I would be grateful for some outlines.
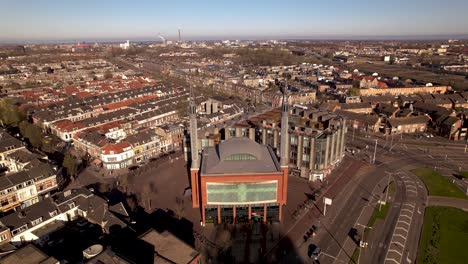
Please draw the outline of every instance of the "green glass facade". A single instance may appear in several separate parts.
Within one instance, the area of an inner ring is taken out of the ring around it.
[[[207,195],[207,204],[225,204],[234,205],[241,204],[264,203],[273,202],[277,201],[277,191],[278,181],[270,181],[266,182],[253,182],[231,183],[206,183]]]

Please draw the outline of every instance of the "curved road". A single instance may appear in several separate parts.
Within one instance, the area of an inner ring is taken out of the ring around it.
[[[464,199],[447,197],[433,196],[428,196],[427,206],[440,206],[455,207],[463,210],[468,211],[468,200]]]

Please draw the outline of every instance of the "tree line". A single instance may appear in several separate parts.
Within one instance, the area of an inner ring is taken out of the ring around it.
[[[45,133],[40,127],[28,121],[26,113],[15,104],[15,102],[9,99],[0,100],[0,125],[7,128],[10,127],[17,128],[25,141],[26,139],[32,147],[40,150],[48,154],[52,154],[56,151],[56,147],[60,140],[54,135]],[[75,176],[78,171],[78,160],[68,151],[64,156],[62,165],[66,168],[68,175]]]

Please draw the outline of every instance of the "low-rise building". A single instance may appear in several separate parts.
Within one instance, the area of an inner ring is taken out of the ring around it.
[[[57,182],[57,174],[56,170],[52,165],[45,163],[38,163],[35,167],[28,170],[8,174],[0,177],[0,211],[4,212],[19,207],[24,208],[29,206],[38,202],[40,196],[46,196],[58,187]]]
[[[17,151],[21,149],[25,149],[25,147],[21,141],[8,134],[8,132],[2,129],[0,129],[0,169],[4,168],[8,168],[10,163],[8,162],[6,158],[9,154]]]
[[[419,116],[414,116],[398,118],[388,118],[387,121],[389,128],[389,133],[391,134],[412,133],[419,132],[423,132],[427,130],[428,123],[431,119],[425,115],[421,115]]]
[[[0,218],[0,227],[6,228],[12,233],[9,242],[15,245],[20,245],[26,242],[34,242],[41,245],[45,244],[49,239],[50,234],[62,228],[66,222],[74,220],[80,217],[85,218],[92,223],[99,225],[105,233],[109,233],[111,227],[115,225],[123,227],[127,225],[116,217],[113,212],[126,215],[126,211],[121,203],[110,207],[105,200],[95,195],[87,189],[83,188],[79,188],[60,193],[36,203],[29,207]]]
[[[109,170],[126,168],[133,164],[132,160],[134,156],[133,149],[129,142],[124,141],[117,143],[113,144],[111,143],[106,145],[102,148],[101,159],[103,163],[104,168]]]

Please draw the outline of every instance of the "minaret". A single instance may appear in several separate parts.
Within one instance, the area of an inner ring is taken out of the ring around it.
[[[281,119],[281,128],[280,151],[280,165],[282,172],[281,184],[282,188],[281,192],[282,200],[279,206],[279,221],[282,221],[282,209],[283,205],[287,203],[287,195],[288,183],[289,167],[288,169],[289,161],[289,135],[288,130],[289,126],[288,117],[289,113],[288,104],[288,89],[287,78],[283,92],[282,104]]]
[[[190,128],[191,160],[191,168],[194,169],[198,169],[199,165],[198,158],[198,154],[197,139],[198,141],[197,132],[197,124],[196,107],[195,100],[192,87],[190,87],[190,95],[189,112]]]
[[[196,105],[194,96],[192,86],[190,86],[190,100],[189,104],[190,140],[191,162],[190,173],[191,182],[192,198],[193,208],[199,208],[199,176],[199,169],[200,163],[199,159],[198,146],[197,126]]]
[[[288,119],[289,110],[288,107],[288,100],[287,96],[288,88],[287,79],[286,82],[283,92],[282,104],[281,121],[281,132],[280,155],[280,163],[281,167],[287,167],[289,163],[289,141],[288,126],[289,128]]]

